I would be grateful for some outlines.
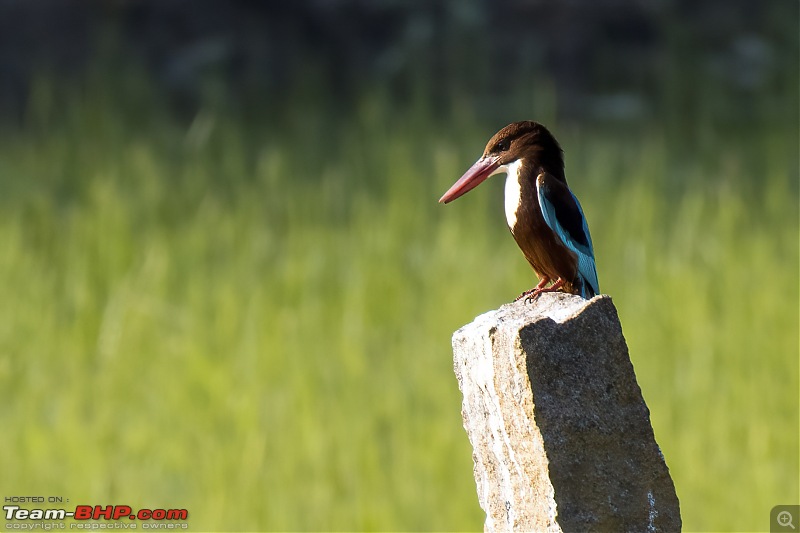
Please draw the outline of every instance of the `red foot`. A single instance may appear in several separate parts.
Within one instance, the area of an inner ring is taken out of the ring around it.
[[[552,286],[546,287],[550,280],[549,278],[543,278],[536,287],[523,293],[514,300],[517,301],[524,298],[526,303],[530,303],[542,293],[547,292],[556,292],[563,286],[565,282],[562,278],[558,278]]]
[[[515,302],[523,298],[528,297],[532,298],[538,295],[537,291],[540,291],[545,288],[547,284],[551,281],[549,277],[543,277],[539,282],[536,287],[524,292],[518,296],[515,300]]]

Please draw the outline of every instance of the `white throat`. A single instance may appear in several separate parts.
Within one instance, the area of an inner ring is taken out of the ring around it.
[[[504,171],[508,174],[505,182],[504,199],[506,220],[509,228],[513,230],[517,221],[517,212],[521,203],[521,194],[520,171],[523,161],[521,158],[512,163],[499,167],[497,171]]]

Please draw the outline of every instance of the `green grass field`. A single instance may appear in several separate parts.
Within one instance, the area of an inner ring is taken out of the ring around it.
[[[452,369],[450,334],[475,316],[509,301],[536,281],[506,229],[502,212],[502,180],[496,178],[450,206],[436,204],[441,193],[476,159],[486,139],[502,124],[483,124],[466,113],[445,128],[420,110],[405,113],[374,97],[346,117],[292,108],[256,124],[208,109],[185,128],[158,113],[123,113],[106,93],[77,95],[59,111],[44,92],[36,93],[24,129],[0,137],[0,425],[3,429],[1,494],[62,496],[74,503],[189,509],[191,530],[481,530],[483,518],[472,477],[471,450],[460,421],[460,396]],[[798,181],[796,129],[762,126],[746,137],[699,125],[694,150],[654,126],[612,130],[569,127],[520,106],[518,118],[546,119],[566,149],[567,177],[586,210],[596,248],[601,289],[614,298],[655,430],[680,496],[685,530],[766,530],[772,505],[798,502]]]

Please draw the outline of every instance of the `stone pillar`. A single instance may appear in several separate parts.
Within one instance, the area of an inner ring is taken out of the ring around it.
[[[546,293],[530,304],[518,302],[480,316],[453,335],[454,367],[463,396],[462,417],[473,449],[474,471],[480,504],[487,514],[486,531],[611,531],[664,532],[681,530],[679,503],[665,460],[654,438],[647,407],[638,385],[615,307],[608,296],[598,296],[589,301],[564,293]]]

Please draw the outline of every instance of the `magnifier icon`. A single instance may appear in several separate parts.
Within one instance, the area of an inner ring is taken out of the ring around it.
[[[793,523],[793,519],[792,514],[788,511],[781,511],[776,518],[779,525],[783,527],[789,526],[794,530],[796,529]]]

